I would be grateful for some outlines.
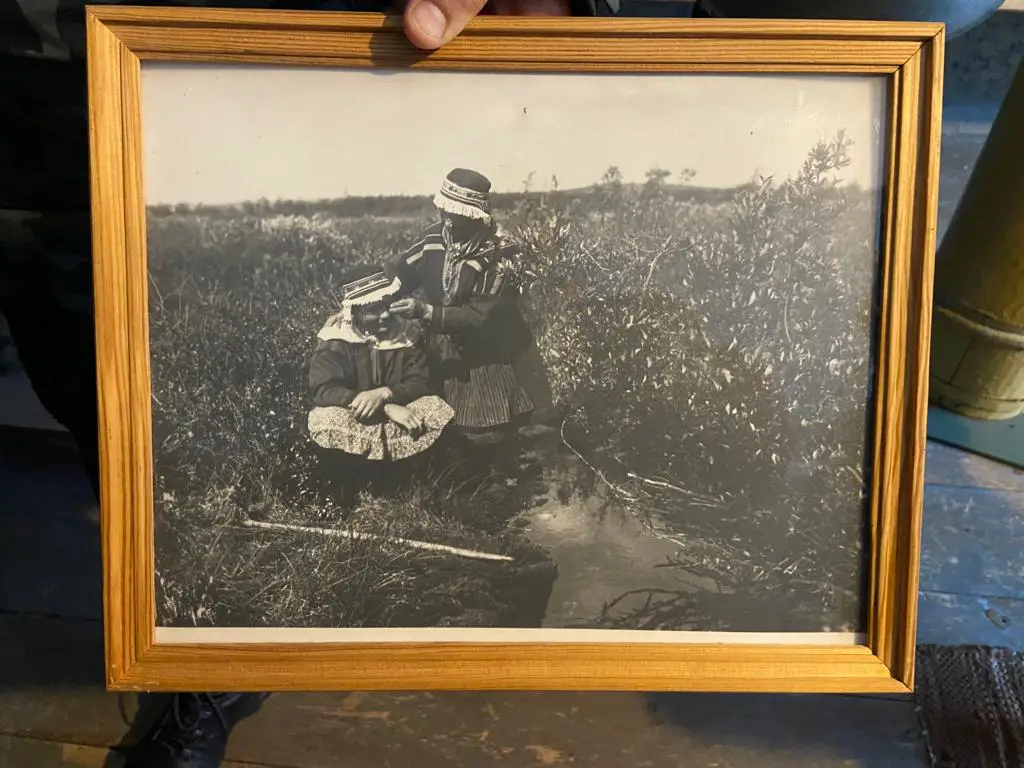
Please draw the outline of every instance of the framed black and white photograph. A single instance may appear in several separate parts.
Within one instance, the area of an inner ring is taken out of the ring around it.
[[[145,599],[146,643],[161,649],[233,653],[346,649],[336,674],[351,681],[363,647],[386,657],[388,647],[508,647],[543,658],[549,647],[700,651],[705,669],[676,675],[675,687],[738,685],[709,682],[716,647],[755,663],[755,647],[777,651],[774,676],[748,671],[752,688],[786,688],[785,653],[805,653],[806,679],[836,677],[835,689],[902,689],[911,674],[877,649],[913,625],[913,605],[896,605],[915,576],[920,391],[904,391],[924,365],[910,335],[928,322],[913,292],[927,290],[934,175],[926,113],[899,88],[927,94],[935,25],[860,25],[861,36],[876,35],[880,62],[772,68],[754,42],[724,42],[750,66],[637,68],[488,67],[456,66],[387,63],[254,61],[162,53],[127,75],[135,125],[93,124],[137,159],[121,168],[130,267],[107,272],[107,316],[131,317],[121,364],[131,408],[128,470],[107,450],[108,495],[120,470],[137,478],[107,535],[144,554],[128,579]],[[219,12],[210,28],[322,29],[326,48],[351,49],[378,17]],[[92,18],[144,52],[171,42],[182,13],[104,10]],[[309,687],[305,671],[225,677],[203,666],[203,684]],[[666,37],[657,44],[632,37],[637,55],[700,43],[706,27],[662,21]],[[905,44],[913,32],[919,61],[910,80],[885,62],[884,39]],[[779,41],[802,33],[823,48],[829,35],[798,24],[776,25]],[[541,46],[559,47],[557,21],[494,22],[535,25]],[[836,57],[858,41],[851,25],[836,24]],[[825,670],[830,652],[851,668]],[[618,678],[605,671],[581,686]],[[470,671],[455,686],[481,683]],[[144,507],[146,522],[126,525]]]

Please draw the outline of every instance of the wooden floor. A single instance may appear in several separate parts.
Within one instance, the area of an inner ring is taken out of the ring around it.
[[[912,701],[895,697],[825,696],[797,697],[617,694],[343,694],[277,695],[258,716],[239,726],[229,756],[242,764],[295,768],[511,766],[578,765],[661,768],[696,767],[917,768],[926,764]],[[57,443],[0,440],[0,483],[4,522],[0,531],[0,767],[103,766],[107,748],[127,731],[117,697],[102,691],[100,564],[97,512],[75,454]],[[1024,539],[1024,473],[933,443],[928,453],[920,640],[941,643],[987,643],[1024,648],[1024,559],[1018,543]],[[31,410],[32,397],[21,377],[0,376],[0,403],[21,403],[22,422]],[[136,703],[128,696],[121,702],[130,716]]]

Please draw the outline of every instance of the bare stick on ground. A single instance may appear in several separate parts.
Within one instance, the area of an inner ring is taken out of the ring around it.
[[[461,557],[473,559],[495,561],[512,561],[513,557],[454,547],[440,544],[400,538],[381,536],[372,534],[341,529],[314,527],[256,521],[247,519],[241,523],[247,527],[315,534],[326,536],[359,540],[379,540],[403,545],[418,549],[442,552]]]

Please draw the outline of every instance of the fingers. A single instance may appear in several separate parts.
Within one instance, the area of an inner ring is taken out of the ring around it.
[[[351,408],[356,417],[362,421],[366,420],[373,416],[384,403],[384,399],[380,396],[366,392],[360,392],[352,402]]]
[[[417,437],[425,431],[425,424],[421,418],[412,412],[407,410],[397,411],[391,416],[393,420],[413,437]]]
[[[404,25],[407,37],[417,47],[429,50],[439,48],[460,33],[471,19],[480,13],[487,0],[409,0],[404,15]]]
[[[370,417],[373,412],[372,401],[363,393],[359,393],[352,402],[350,407],[358,420],[364,421]]]
[[[411,310],[412,301],[408,299],[402,299],[391,304],[390,309],[390,313],[403,317],[407,316]]]
[[[417,300],[413,299],[404,299],[391,305],[390,311],[394,314],[404,318],[413,318],[422,317],[424,313],[423,304]]]

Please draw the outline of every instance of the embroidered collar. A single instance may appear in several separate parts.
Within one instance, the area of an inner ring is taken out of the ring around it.
[[[362,334],[352,325],[350,313],[346,318],[344,311],[331,317],[317,333],[317,338],[323,341],[338,340],[353,344],[370,346],[379,351],[384,351],[411,348],[416,344],[416,326],[405,321],[402,322],[402,331],[396,337],[387,339],[381,340],[370,334]]]

